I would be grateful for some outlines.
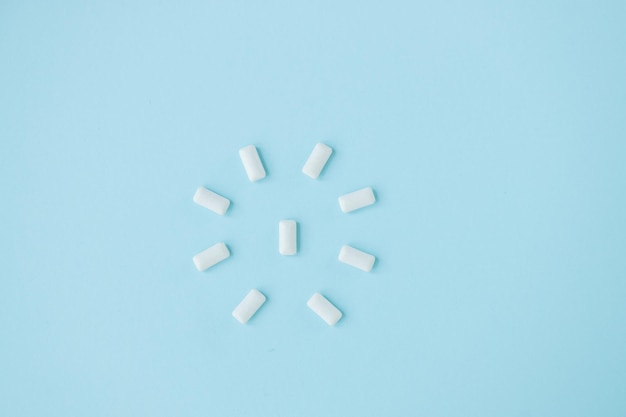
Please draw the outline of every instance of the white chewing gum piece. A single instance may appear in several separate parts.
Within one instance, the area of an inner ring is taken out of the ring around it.
[[[238,320],[242,324],[246,324],[250,319],[266,301],[266,297],[262,293],[256,289],[252,289],[244,298],[232,312],[233,317]]]
[[[279,253],[282,255],[295,255],[297,252],[297,223],[293,220],[281,220],[279,223]]]
[[[197,254],[193,257],[193,261],[198,271],[204,271],[222,261],[226,259],[230,256],[230,252],[226,245],[222,242],[215,244],[207,249]]]
[[[372,255],[347,245],[345,245],[341,248],[338,259],[342,262],[349,265],[366,272],[370,272],[372,269],[376,258]]]
[[[371,187],[367,187],[362,189],[343,195],[339,197],[339,204],[342,211],[346,213],[368,206],[374,204],[376,200],[373,191]]]
[[[336,307],[327,299],[319,293],[315,293],[307,302],[307,306],[312,310],[329,325],[333,326],[341,319],[342,315],[341,311]]]
[[[254,182],[264,178],[266,174],[265,170],[258,153],[257,148],[253,145],[249,145],[239,150],[239,155],[249,180],[252,182]]]
[[[313,179],[317,179],[328,161],[333,151],[330,147],[322,143],[317,143],[314,148],[302,169],[303,173]]]
[[[230,205],[230,200],[204,187],[198,187],[194,195],[193,200],[195,203],[212,211],[219,215],[224,215],[228,209]]]

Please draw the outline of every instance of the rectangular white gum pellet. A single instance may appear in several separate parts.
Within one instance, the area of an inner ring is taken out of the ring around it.
[[[339,197],[339,203],[341,210],[345,213],[349,212],[374,204],[376,200],[373,191],[371,187],[367,187],[362,189],[343,195]]]
[[[302,172],[313,179],[317,179],[327,162],[331,155],[333,151],[330,147],[322,143],[317,143],[314,148],[302,169]]]
[[[198,271],[203,271],[228,258],[230,254],[228,247],[222,242],[215,244],[207,249],[197,254],[193,257],[193,261]]]
[[[367,272],[371,271],[375,262],[375,257],[372,255],[354,248],[345,244],[341,249],[339,255],[338,259],[342,262],[361,270]]]
[[[195,194],[194,193],[193,201],[197,204],[210,210],[220,215],[224,215],[228,209],[230,204],[230,200],[204,187],[198,187]]]
[[[259,291],[255,289],[252,289],[232,312],[233,317],[243,324],[246,324],[249,320],[266,301],[266,297]]]
[[[259,156],[257,149],[254,145],[249,145],[239,150],[239,154],[247,175],[251,182],[257,181],[265,177],[266,173],[262,163]]]
[[[297,223],[293,220],[281,220],[279,223],[279,253],[282,255],[295,255],[297,251]]]
[[[335,307],[332,303],[319,293],[315,293],[307,302],[307,306],[312,310],[329,325],[332,326],[334,325],[341,319],[342,315],[341,311]]]

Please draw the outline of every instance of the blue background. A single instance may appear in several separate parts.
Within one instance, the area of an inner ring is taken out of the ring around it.
[[[626,241],[626,3],[619,1],[549,1],[335,2],[95,1],[2,1],[0,5],[0,170],[1,177],[0,416],[626,416]],[[277,222],[284,217],[300,221],[301,251],[295,258],[277,255]],[[341,245],[348,243],[377,255],[379,261],[371,275],[352,269],[335,260]],[[319,182],[299,173],[315,142],[329,143],[336,152]],[[314,291],[322,291],[346,314],[335,328],[327,326],[304,305]],[[228,243],[233,257],[205,273],[196,272],[190,257],[219,240]],[[201,184],[233,199],[231,210],[222,218],[192,203],[193,192]],[[251,143],[258,146],[269,173],[265,181],[249,183],[236,151]],[[371,184],[380,202],[360,212],[341,214],[336,197]],[[269,300],[246,327],[229,314],[247,292],[256,286]]]

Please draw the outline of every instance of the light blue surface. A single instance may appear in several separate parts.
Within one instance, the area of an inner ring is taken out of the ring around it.
[[[0,416],[604,416],[626,416],[626,3],[553,1],[361,2],[278,2],[30,1],[4,0],[0,5],[0,257]],[[296,258],[277,255],[277,221],[283,217],[299,220],[302,249]],[[347,243],[378,255],[379,261],[371,275],[352,269],[335,260],[341,245]],[[248,183],[236,151],[250,142],[259,146],[269,177],[257,183]],[[336,152],[319,182],[299,173],[315,142],[326,141]],[[322,291],[345,312],[336,328],[328,327],[304,305],[314,291]],[[233,257],[205,273],[196,272],[190,257],[219,240],[228,243]],[[192,203],[192,194],[202,184],[233,199],[231,210],[222,218]],[[336,197],[371,184],[380,202],[360,212],[341,214]],[[246,327],[229,314],[247,292],[257,286],[269,300]]]

